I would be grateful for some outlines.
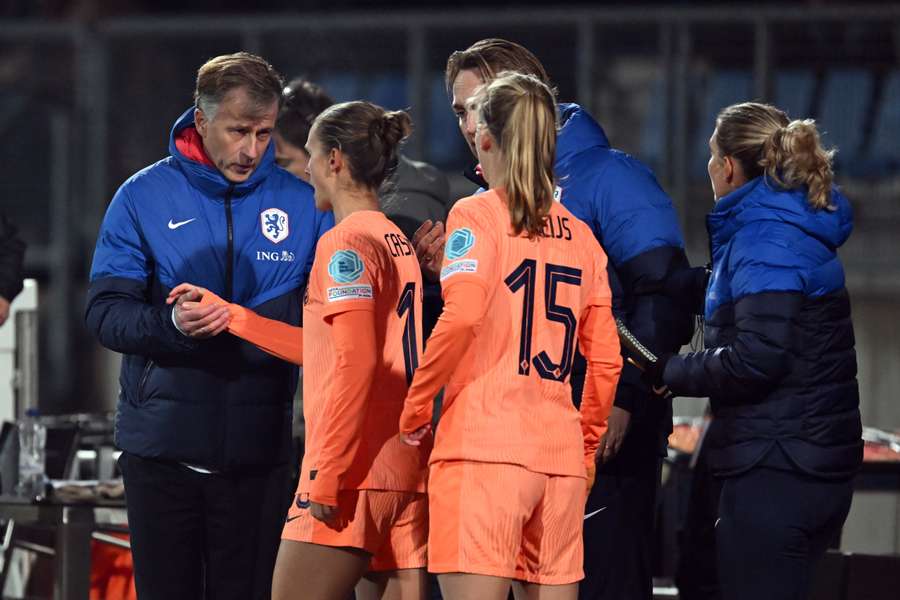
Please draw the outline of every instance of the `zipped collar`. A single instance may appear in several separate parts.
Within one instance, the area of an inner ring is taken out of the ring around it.
[[[269,144],[258,166],[247,180],[240,183],[234,183],[230,181],[215,167],[202,164],[184,155],[177,146],[176,139],[184,129],[195,126],[194,119],[194,110],[193,106],[184,112],[174,125],[170,133],[169,152],[177,164],[185,174],[192,186],[196,188],[208,196],[221,199],[231,190],[231,195],[236,199],[249,193],[265,180],[275,166],[274,155],[274,143]]]

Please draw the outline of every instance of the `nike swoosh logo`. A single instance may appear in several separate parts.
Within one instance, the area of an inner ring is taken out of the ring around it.
[[[175,223],[170,219],[168,223],[168,227],[170,230],[174,230],[182,226],[192,222],[196,220],[196,218],[186,220]]]
[[[601,512],[607,508],[606,506],[587,514],[584,516],[584,520],[586,520],[591,517]]]
[[[285,523],[291,522],[292,521],[298,518],[303,515],[294,515],[296,516],[288,517],[285,519]]]

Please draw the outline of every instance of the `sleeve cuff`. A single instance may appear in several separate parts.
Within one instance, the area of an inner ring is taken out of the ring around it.
[[[400,424],[400,432],[404,434],[408,434],[413,432],[426,425],[431,423],[433,416],[429,406],[415,411],[408,412],[404,411],[401,415]]]
[[[175,313],[175,304],[173,304],[171,312],[171,319],[172,323],[176,330],[184,336],[189,337],[179,326],[176,320]]]
[[[309,494],[309,499],[314,502],[330,506],[337,506],[338,502],[339,483],[337,478],[323,473],[320,470],[316,478],[312,483]]]

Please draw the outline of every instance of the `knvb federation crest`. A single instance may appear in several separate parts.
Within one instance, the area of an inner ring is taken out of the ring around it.
[[[270,208],[260,213],[261,227],[262,233],[267,239],[276,244],[286,239],[289,234],[289,222],[287,213],[280,209],[276,208]]]
[[[364,265],[358,254],[352,250],[338,250],[332,256],[328,265],[328,272],[331,277],[336,283],[345,284],[352,283],[358,280],[364,272]]]

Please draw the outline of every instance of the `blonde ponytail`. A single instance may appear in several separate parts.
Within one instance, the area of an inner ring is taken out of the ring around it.
[[[791,121],[787,126],[777,130],[765,144],[763,160],[759,161],[767,176],[783,187],[794,188],[807,185],[809,202],[815,209],[831,208],[830,193],[833,180],[832,162],[834,150],[826,150],[821,146],[820,137],[813,119]]]
[[[553,92],[535,77],[518,73],[501,73],[499,77],[491,82],[483,91],[479,100],[479,113],[494,139],[498,141],[506,163],[505,182],[512,229],[517,236],[525,231],[530,238],[540,235],[553,200],[554,184],[553,165],[556,147],[556,107]]]
[[[788,190],[807,186],[809,204],[817,209],[831,208],[830,196],[833,179],[832,160],[835,150],[824,150],[814,119],[789,121],[785,113],[774,106],[759,103],[749,102],[728,106],[718,115],[715,142],[722,156],[730,156],[739,162],[746,177],[752,179],[762,175]]]

